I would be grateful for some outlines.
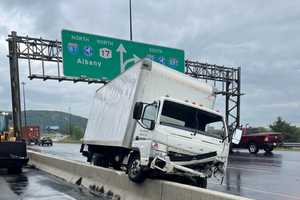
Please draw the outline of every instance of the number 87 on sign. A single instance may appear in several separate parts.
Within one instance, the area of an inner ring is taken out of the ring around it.
[[[110,49],[106,48],[101,48],[100,47],[99,52],[100,57],[107,59],[113,58],[112,57],[112,51]]]

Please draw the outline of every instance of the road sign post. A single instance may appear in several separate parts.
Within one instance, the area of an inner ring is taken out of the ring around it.
[[[184,72],[184,51],[177,49],[141,43],[101,36],[71,31],[67,30],[62,30],[62,36],[63,58],[64,75],[76,77],[84,77],[111,80],[118,75],[133,65],[133,64],[146,57],[181,72]]]

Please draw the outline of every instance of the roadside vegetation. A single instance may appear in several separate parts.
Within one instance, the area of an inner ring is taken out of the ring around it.
[[[280,117],[279,117],[269,126],[272,131],[276,132],[280,132],[283,134],[284,138],[284,142],[300,142],[300,127],[299,127],[292,125],[288,122],[284,120]]]
[[[72,126],[66,127],[62,130],[62,132],[64,135],[68,135],[68,137],[67,137],[63,140],[60,142],[69,143],[80,143],[80,139],[83,137],[84,133],[80,127],[75,125],[70,125]]]

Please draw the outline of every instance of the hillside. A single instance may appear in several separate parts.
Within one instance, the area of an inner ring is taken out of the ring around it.
[[[50,126],[58,126],[61,132],[64,129],[68,128],[70,124],[69,121],[71,121],[71,125],[73,126],[77,126],[83,131],[85,131],[86,126],[87,122],[87,119],[83,117],[59,111],[36,110],[29,110],[25,113],[27,113],[27,125],[39,125],[42,132],[46,132],[46,128]],[[22,123],[24,123],[24,119],[23,112],[22,113]]]

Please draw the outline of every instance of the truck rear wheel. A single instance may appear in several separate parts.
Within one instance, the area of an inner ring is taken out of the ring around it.
[[[259,150],[258,146],[255,142],[251,142],[250,144],[249,142],[248,149],[251,154],[257,154]]]
[[[128,176],[131,181],[138,183],[142,183],[145,179],[145,175],[142,169],[141,162],[140,163],[140,158],[139,154],[135,153],[130,158],[127,169],[128,171]]]
[[[106,158],[102,155],[95,153],[94,153],[92,157],[91,162],[93,165],[107,168],[108,166],[108,162]]]
[[[273,147],[271,146],[266,146],[265,145],[264,150],[266,153],[271,153],[273,151]]]

